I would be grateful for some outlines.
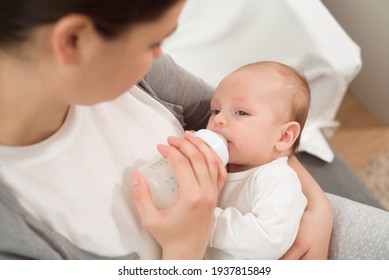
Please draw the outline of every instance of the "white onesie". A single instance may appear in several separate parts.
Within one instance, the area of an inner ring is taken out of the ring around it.
[[[229,173],[227,181],[219,197],[218,207],[215,212],[215,227],[204,259],[278,259],[286,252],[293,243],[296,236],[301,218],[307,203],[306,199],[302,192],[300,182],[295,172],[287,163],[287,157],[282,157],[269,163],[243,172]]]

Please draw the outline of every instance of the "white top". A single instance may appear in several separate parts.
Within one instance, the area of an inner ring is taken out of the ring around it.
[[[264,165],[245,171],[230,174],[219,198],[218,207],[215,212],[215,226],[205,258],[210,259],[278,259],[288,250],[295,240],[301,218],[307,203],[306,199],[302,192],[300,182],[295,172],[287,163],[287,157],[282,157]]]
[[[113,101],[90,107],[76,106],[72,107],[63,126],[52,137],[38,144],[22,147],[10,147],[0,146],[0,179],[9,186],[24,208],[36,218],[63,235],[80,247],[92,252],[108,256],[116,256],[137,251],[141,259],[157,259],[161,257],[161,250],[155,240],[142,228],[134,206],[131,200],[130,183],[130,172],[150,159],[157,153],[156,144],[165,143],[168,135],[183,135],[182,127],[176,119],[165,107],[135,86],[130,90],[130,94],[125,94]]]

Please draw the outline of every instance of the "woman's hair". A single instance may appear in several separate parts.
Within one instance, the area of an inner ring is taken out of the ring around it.
[[[98,32],[105,37],[114,37],[120,34],[122,30],[136,23],[156,20],[159,16],[180,0],[0,0],[0,45],[17,43],[23,41],[27,38],[29,30],[41,25],[53,23],[60,19],[60,18],[69,14],[82,14],[89,17],[93,22]]]

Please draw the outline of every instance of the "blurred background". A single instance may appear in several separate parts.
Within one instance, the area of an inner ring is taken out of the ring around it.
[[[340,122],[340,126],[329,140],[343,158],[365,183],[368,187],[387,209],[389,209],[389,35],[389,19],[387,15],[389,11],[389,1],[383,0],[372,0],[368,1],[360,0],[322,0],[323,3],[351,38],[360,46],[363,65],[360,72],[351,83],[335,118]]]

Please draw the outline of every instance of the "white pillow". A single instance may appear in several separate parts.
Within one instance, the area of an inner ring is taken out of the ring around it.
[[[306,127],[303,132],[301,139],[300,151],[306,151],[328,162],[332,161],[334,156],[327,142],[322,133],[323,128],[329,131],[337,125],[334,118],[349,84],[359,71],[362,65],[359,48],[344,31],[320,1],[315,0],[188,0],[180,19],[177,31],[163,43],[163,50],[173,57],[178,64],[210,84],[216,87],[220,80],[228,74],[242,65],[256,61],[271,60],[282,62],[303,71],[309,82],[312,96],[311,106]]]

